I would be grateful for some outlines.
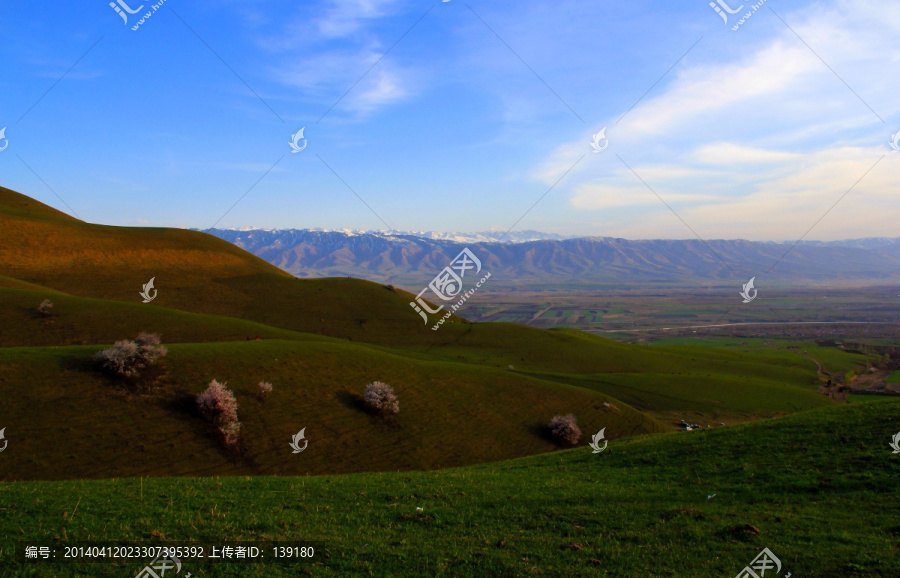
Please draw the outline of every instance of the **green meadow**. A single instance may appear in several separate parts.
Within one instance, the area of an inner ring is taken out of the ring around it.
[[[641,436],[612,442],[600,455],[585,447],[488,464],[426,472],[393,472],[320,476],[155,477],[55,482],[17,482],[0,484],[0,519],[7,530],[0,540],[4,553],[15,547],[15,540],[70,541],[126,541],[159,545],[168,541],[205,543],[274,541],[289,544],[316,543],[314,558],[291,564],[225,565],[196,560],[183,563],[196,576],[646,576],[734,576],[764,548],[769,548],[793,576],[900,576],[900,455],[892,454],[887,442],[900,425],[900,401],[817,409],[791,416],[689,433]],[[4,576],[122,576],[135,574],[147,561],[79,563],[45,567],[6,561]]]

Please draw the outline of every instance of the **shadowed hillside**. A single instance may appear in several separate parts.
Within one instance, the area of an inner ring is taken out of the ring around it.
[[[545,330],[506,323],[470,323],[457,318],[433,332],[409,306],[410,293],[357,279],[298,280],[227,242],[202,233],[174,229],[109,227],[73,220],[10,190],[2,191],[0,217],[0,321],[6,329],[0,336],[0,415],[13,449],[6,451],[0,479],[47,479],[141,475],[290,474],[429,469],[498,460],[555,450],[544,426],[554,414],[575,413],[586,437],[605,427],[609,439],[671,429],[657,420],[678,414],[708,422],[742,420],[808,409],[833,403],[816,392],[819,381],[814,362],[804,357],[766,351],[752,356],[713,348],[641,347],[569,330]],[[143,331],[161,333],[170,353],[139,387],[128,387],[100,374],[91,359],[101,347]],[[213,379],[226,382],[238,396],[242,446],[237,454],[222,450],[214,427],[199,417],[193,398]],[[372,416],[360,406],[364,385],[377,379],[393,385],[400,396],[402,413],[389,418]],[[304,426],[316,450],[295,457],[286,442]],[[159,295],[144,305],[138,291],[153,276]],[[275,390],[265,402],[257,397],[259,381],[272,382]],[[44,298],[54,302],[49,311],[37,311]]]
[[[614,399],[589,390],[468,364],[418,360],[332,340],[298,342],[272,340],[213,344],[172,345],[152,394],[129,393],[92,369],[91,356],[97,347],[11,348],[1,349],[0,423],[10,426],[7,433],[11,446],[4,454],[0,480],[244,474],[291,475],[436,468],[500,460],[556,449],[543,428],[553,415],[574,412],[585,431],[595,432],[606,426],[608,439],[666,430],[662,424]],[[214,427],[199,416],[193,399],[214,378],[229,385],[237,395],[242,431],[242,456],[235,458],[219,446]],[[401,412],[394,416],[376,416],[364,411],[361,397],[366,384],[377,379],[390,382],[399,396]],[[311,450],[293,456],[287,440],[303,427]],[[274,384],[273,392],[263,401],[258,398],[257,384],[264,380]]]

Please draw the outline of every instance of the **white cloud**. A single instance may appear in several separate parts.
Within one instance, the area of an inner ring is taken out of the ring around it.
[[[379,108],[402,100],[415,92],[413,88],[415,73],[412,69],[402,67],[386,59],[382,59],[383,54],[370,45],[355,52],[343,51],[332,51],[318,54],[313,57],[294,62],[281,69],[273,69],[273,73],[282,83],[301,89],[306,93],[324,102],[335,101],[349,88],[354,87],[339,104],[339,108],[356,113],[367,113]]]
[[[896,219],[900,211],[900,154],[888,153],[885,149],[847,148],[828,149],[805,155],[794,155],[786,172],[781,155],[774,152],[769,166],[752,165],[758,182],[742,189],[721,191],[717,194],[685,191],[682,184],[659,180],[649,184],[703,238],[793,239],[799,237],[837,201],[843,197],[837,206],[816,228],[813,237],[819,239],[834,239],[865,236],[896,236]],[[614,178],[615,184],[584,184],[576,187],[570,200],[572,207],[579,210],[604,210],[633,208],[640,211],[640,219],[622,219],[608,227],[607,234],[647,238],[649,229],[654,231],[653,237],[684,237],[692,234],[647,188],[634,178],[631,183],[620,174]],[[635,166],[635,172],[649,182],[646,175],[654,173],[654,167]]]
[[[645,185],[621,185],[585,184],[578,186],[570,202],[574,208],[585,210],[598,210],[622,207],[651,206],[661,205],[660,200]],[[716,196],[705,194],[679,193],[667,193],[661,196],[667,204],[677,203],[716,202]]]
[[[321,36],[326,38],[345,37],[358,32],[368,21],[383,17],[389,14],[398,4],[397,0],[334,0],[323,16],[312,20]]]
[[[375,108],[401,99],[408,95],[408,91],[403,86],[403,79],[395,72],[383,69],[376,72],[373,71],[368,79],[367,86],[354,97],[351,102],[355,103],[358,111],[369,111]]]
[[[737,106],[747,104],[750,100],[781,93],[800,83],[808,82],[810,75],[821,73],[821,63],[805,46],[788,45],[784,40],[779,40],[741,62],[713,65],[697,66],[682,70],[665,94],[639,105],[625,117],[618,128],[622,133],[644,136],[663,136],[669,134],[673,128],[723,110],[734,111]]]
[[[900,31],[900,5],[839,0],[828,7],[818,3],[792,13],[778,11],[828,66],[772,14],[772,32],[766,40],[744,34],[742,49],[729,61],[720,61],[727,51],[712,45],[697,49],[690,60],[716,58],[720,62],[695,64],[685,61],[671,73],[673,79],[627,114],[617,126],[615,118],[605,119],[610,145],[601,162],[583,162],[563,180],[572,210],[606,212],[617,217],[604,223],[604,233],[632,237],[689,237],[693,235],[615,155],[619,155],[704,238],[792,239],[800,236],[883,155],[888,155],[815,229],[815,238],[841,238],[874,235],[895,236],[900,206],[900,155],[889,154],[888,139],[899,128],[881,122],[860,99],[888,120],[900,112],[895,95],[900,89],[900,78],[886,73],[900,57],[895,41]],[[589,147],[589,133],[603,127],[599,123],[560,146],[534,168],[531,176],[547,184],[556,181]],[[766,21],[758,17],[749,25],[764,26]],[[848,89],[836,73],[853,88]]]
[[[708,164],[724,164],[729,165],[749,163],[753,164],[786,162],[797,159],[802,155],[781,151],[772,151],[725,142],[726,143],[716,143],[702,146],[693,153],[694,158],[700,162]]]
[[[399,0],[330,0],[317,18],[297,17],[287,25],[281,35],[260,39],[260,45],[273,52],[290,53],[281,62],[270,67],[270,73],[277,81],[301,91],[304,98],[318,100],[327,107],[351,89],[337,107],[342,110],[363,114],[399,101],[413,93],[414,71],[397,63],[395,59],[385,59],[384,42],[370,29],[377,20],[395,15],[401,4]]]

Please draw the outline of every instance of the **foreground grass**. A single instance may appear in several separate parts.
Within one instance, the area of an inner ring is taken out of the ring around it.
[[[504,462],[435,472],[359,474],[326,477],[127,479],[74,482],[21,482],[0,484],[0,544],[5,576],[133,576],[146,562],[21,567],[11,562],[14,540],[123,540],[161,543],[151,533],[161,533],[165,540],[286,540],[316,540],[322,543],[314,560],[292,565],[205,565],[193,560],[184,566],[196,576],[523,576],[734,576],[764,547],[771,549],[794,576],[900,576],[900,455],[892,454],[887,442],[900,426],[900,402],[888,401],[814,410],[791,416],[717,429],[615,441],[599,456],[584,448]]]

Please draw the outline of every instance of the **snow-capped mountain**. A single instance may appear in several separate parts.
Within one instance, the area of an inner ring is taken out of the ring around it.
[[[238,230],[214,229],[205,231],[226,240],[299,277],[352,276],[384,282],[414,284],[431,281],[464,247],[472,250],[496,279],[512,283],[583,283],[627,282],[632,283],[727,282],[759,276],[780,282],[807,281],[838,283],[900,282],[900,239],[868,239],[832,242],[779,243],[738,240],[631,240],[603,237],[565,238],[528,230],[504,238],[502,233],[463,233],[301,230]]]

